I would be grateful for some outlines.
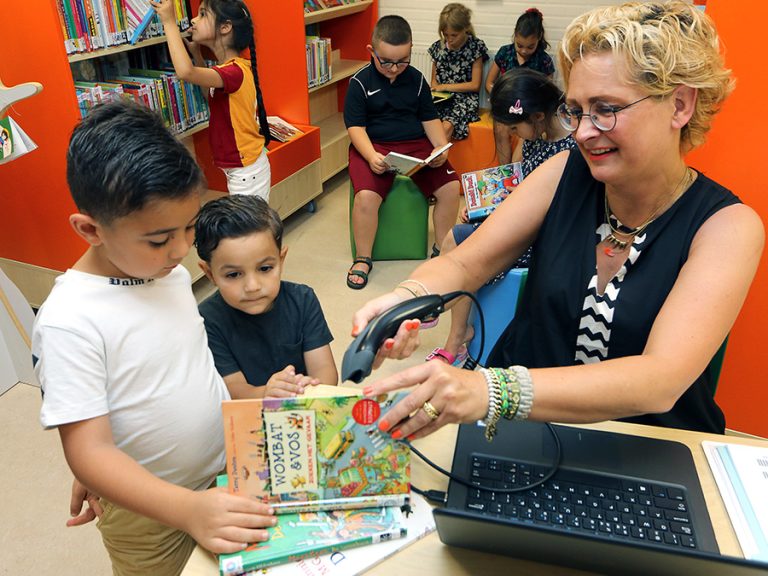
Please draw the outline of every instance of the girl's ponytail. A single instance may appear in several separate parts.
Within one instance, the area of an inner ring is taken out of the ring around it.
[[[264,147],[272,140],[267,119],[267,113],[264,104],[262,92],[260,87],[257,66],[255,42],[252,33],[249,45],[250,59],[256,92],[257,104],[257,110],[261,133],[264,138]]]

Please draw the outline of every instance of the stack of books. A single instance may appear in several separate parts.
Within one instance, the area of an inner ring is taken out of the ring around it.
[[[138,40],[163,35],[163,27],[148,0],[57,0],[56,5],[63,36],[65,48],[68,55],[101,49],[128,43],[134,43]],[[179,27],[185,31],[190,25],[190,17],[186,2],[182,0],[174,0]]]
[[[403,546],[435,528],[428,506],[424,500],[413,501],[410,492],[410,450],[406,445],[379,432],[377,424],[381,417],[404,393],[385,394],[375,398],[366,398],[353,388],[318,386],[308,388],[311,395],[284,399],[238,400],[222,403],[227,460],[227,476],[220,480],[230,491],[269,503],[278,514],[278,525],[269,529],[270,537],[267,542],[251,544],[245,551],[219,556],[221,576],[236,576],[271,566],[339,552],[348,548],[403,540]],[[420,513],[411,520],[406,517],[415,508]],[[401,546],[395,545],[382,559]]]
[[[332,76],[331,57],[331,39],[314,36],[306,36],[306,51],[308,82],[308,87],[312,88],[330,81]]]

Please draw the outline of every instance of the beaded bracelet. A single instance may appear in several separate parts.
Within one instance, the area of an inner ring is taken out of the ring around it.
[[[500,385],[501,397],[501,413],[502,417],[508,420],[514,419],[519,409],[520,403],[520,389],[516,374],[510,370],[498,368],[493,368],[492,370],[496,375]]]
[[[523,420],[528,418],[532,409],[534,396],[533,382],[529,371],[525,366],[511,366],[509,370],[515,373],[519,386],[519,393],[520,399],[518,412],[514,419]]]
[[[497,381],[491,371],[487,369],[482,368],[478,370],[482,373],[486,381],[488,389],[488,411],[486,417],[483,421],[486,427],[485,434],[486,441],[492,441],[496,433],[496,425],[501,416],[500,392],[500,388]]]

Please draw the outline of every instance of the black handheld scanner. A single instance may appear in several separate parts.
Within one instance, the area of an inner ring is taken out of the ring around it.
[[[373,319],[352,342],[346,351],[343,358],[341,372],[342,381],[349,380],[358,384],[371,373],[374,359],[377,352],[385,340],[395,335],[403,321],[410,319],[417,319],[422,320],[435,318],[445,310],[445,304],[463,293],[453,292],[444,296],[438,295],[426,295],[407,300],[392,307]]]

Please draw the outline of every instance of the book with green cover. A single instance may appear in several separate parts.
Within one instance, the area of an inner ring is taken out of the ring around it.
[[[382,414],[405,394],[401,393],[384,394],[374,398],[365,398],[355,389],[339,387],[317,386],[308,388],[315,395],[281,399],[259,399],[227,401],[222,404],[229,485],[230,492],[248,495],[272,504],[278,513],[385,506],[400,506],[407,502],[410,492],[410,450],[406,445],[379,431],[377,424]]]
[[[268,528],[269,539],[264,542],[251,544],[241,552],[219,555],[219,568],[221,576],[235,576],[250,571],[364,545],[380,543],[402,538],[407,535],[407,529],[403,524],[404,518],[398,506],[373,508],[295,513],[280,515],[276,526]]]

